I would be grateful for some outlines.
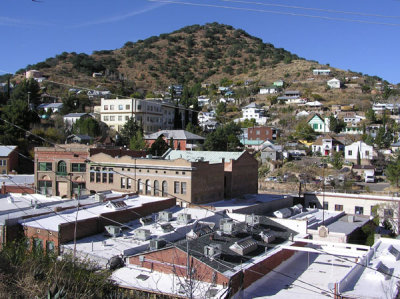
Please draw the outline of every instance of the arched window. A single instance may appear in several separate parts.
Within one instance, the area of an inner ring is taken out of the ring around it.
[[[151,185],[150,180],[146,180],[146,195],[150,195],[151,193]]]
[[[168,185],[166,181],[163,181],[162,184],[162,196],[167,196],[168,190]]]
[[[65,161],[61,161],[58,163],[57,170],[58,172],[64,174],[68,173],[67,172],[66,162]]]
[[[159,184],[158,180],[155,180],[154,183],[154,196],[159,196],[160,191],[159,188]]]
[[[138,179],[137,183],[138,185],[137,189],[139,193],[139,194],[143,194],[143,184],[141,179]]]

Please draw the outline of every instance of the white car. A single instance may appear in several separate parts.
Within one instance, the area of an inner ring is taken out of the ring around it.
[[[375,177],[373,176],[366,176],[365,179],[365,183],[375,183]]]

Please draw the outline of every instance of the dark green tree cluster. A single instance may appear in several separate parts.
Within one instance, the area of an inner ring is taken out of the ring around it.
[[[93,137],[97,137],[101,134],[100,130],[100,126],[98,122],[98,121],[91,117],[85,117],[87,118],[82,118],[78,119],[74,125],[72,130],[74,134],[78,134],[87,135]]]
[[[129,119],[124,125],[119,133],[121,145],[125,145],[129,146],[131,143],[131,140],[135,146],[142,143],[143,135],[143,129],[140,123],[139,123],[132,117],[129,118]]]
[[[391,183],[391,184],[397,186],[395,187],[399,187],[400,175],[400,152],[398,151],[397,151],[394,156],[395,157],[391,158],[386,168],[385,173],[385,174],[387,178]]]
[[[240,141],[240,137],[242,133],[241,129],[239,125],[231,122],[224,126],[218,127],[215,131],[210,133],[206,138],[204,145],[204,148],[209,151],[236,151],[242,148],[242,145]]]
[[[344,129],[346,128],[346,123],[341,119],[335,118],[332,114],[329,119],[330,123],[329,124],[329,128],[331,132],[339,133]]]

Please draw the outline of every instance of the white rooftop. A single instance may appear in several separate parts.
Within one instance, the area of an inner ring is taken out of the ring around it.
[[[126,288],[143,290],[151,292],[182,297],[189,297],[188,286],[184,278],[171,274],[167,274],[148,270],[132,265],[130,265],[119,269],[114,272],[111,277],[118,285]],[[227,290],[220,285],[212,285],[208,283],[194,280],[192,283],[193,289],[193,298],[222,298]],[[212,291],[213,295],[207,296],[206,291]]]
[[[34,175],[7,175],[3,174],[5,175],[0,175],[0,185],[4,183],[6,185],[15,185],[19,186],[23,185],[24,186],[29,185],[33,185],[34,183]]]
[[[7,157],[12,151],[16,149],[17,146],[8,145],[6,146],[0,146],[0,157]]]
[[[96,262],[101,266],[105,266],[109,259],[114,256],[121,255],[127,256],[132,255],[149,250],[150,239],[145,241],[137,240],[134,236],[135,230],[139,228],[149,230],[151,235],[151,239],[161,238],[168,242],[173,242],[185,238],[186,234],[191,231],[195,224],[195,220],[200,220],[206,222],[219,223],[219,219],[223,216],[205,209],[183,208],[177,206],[165,211],[172,212],[172,220],[169,222],[162,222],[154,223],[155,215],[152,216],[153,222],[144,226],[137,220],[127,223],[122,235],[118,237],[110,237],[103,234],[99,234],[78,240],[76,247],[79,256],[83,258],[88,258]],[[190,214],[192,220],[189,224],[177,223],[177,216],[182,213]],[[173,226],[174,230],[170,232],[163,232],[159,224],[168,223]],[[64,252],[73,250],[74,245],[73,242],[63,245]]]
[[[113,210],[106,207],[107,202],[94,204],[86,207],[79,208],[81,209],[78,212],[74,209],[68,210],[54,214],[46,215],[39,217],[30,218],[26,220],[19,221],[21,225],[45,229],[53,231],[58,231],[59,225],[64,223],[73,222],[77,219],[78,221],[95,217],[98,217],[100,214],[105,213],[112,211]],[[145,196],[132,196],[124,200],[127,206],[126,208],[139,207],[145,203],[154,202],[162,200],[165,200],[165,198]]]

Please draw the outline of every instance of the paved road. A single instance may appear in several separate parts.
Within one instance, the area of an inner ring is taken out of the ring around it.
[[[384,191],[384,189],[389,187],[390,185],[390,183],[383,182],[375,183],[371,183],[359,182],[361,183],[357,183],[357,184],[365,186],[369,186],[367,187],[372,191],[378,192],[383,191]]]

